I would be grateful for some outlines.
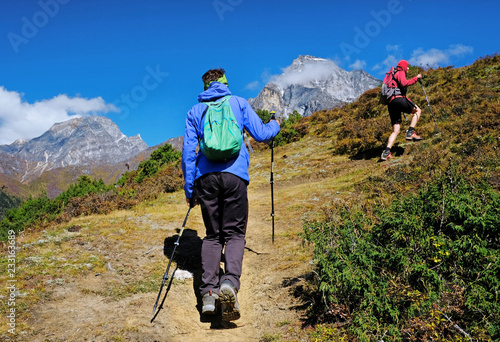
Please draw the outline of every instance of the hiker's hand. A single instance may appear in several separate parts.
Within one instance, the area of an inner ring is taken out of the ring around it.
[[[422,77],[421,73],[420,75],[419,73],[417,76],[418,79],[421,79]]]
[[[196,206],[198,203],[197,199],[193,197],[194,198],[186,198],[186,202],[188,206],[192,208]]]

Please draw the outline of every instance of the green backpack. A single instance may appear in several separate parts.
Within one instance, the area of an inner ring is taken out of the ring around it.
[[[241,148],[242,140],[242,132],[237,122],[229,102],[231,96],[227,96],[217,102],[206,102],[207,106],[201,118],[201,123],[204,122],[203,131],[203,138],[200,142],[200,148],[202,152],[209,160],[216,161],[225,161],[237,156]],[[206,115],[205,122],[203,120]]]

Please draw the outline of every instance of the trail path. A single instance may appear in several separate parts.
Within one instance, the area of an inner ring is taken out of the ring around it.
[[[129,241],[125,243],[114,240],[114,235],[93,239],[89,246],[110,256],[105,272],[98,275],[91,273],[81,277],[72,277],[62,286],[56,286],[49,299],[33,308],[30,324],[36,335],[26,339],[32,341],[247,341],[258,341],[265,334],[276,334],[280,324],[300,329],[300,318],[298,312],[292,308],[298,304],[289,292],[290,288],[283,285],[285,280],[298,281],[310,267],[305,257],[303,263],[294,260],[297,255],[306,252],[297,236],[288,239],[287,234],[293,236],[300,230],[301,222],[299,218],[292,220],[277,220],[275,244],[271,243],[270,207],[264,202],[270,202],[269,190],[264,187],[250,191],[249,197],[251,205],[241,289],[238,296],[242,317],[238,320],[230,323],[222,322],[219,317],[201,317],[200,312],[200,302],[197,293],[199,270],[195,271],[195,278],[182,281],[174,280],[162,310],[151,324],[153,306],[161,280],[161,274],[156,275],[156,288],[151,286],[153,292],[128,294],[123,298],[114,298],[113,288],[126,285],[133,281],[134,275],[153,266],[163,273],[168,261],[161,246],[144,255],[153,248],[149,243],[152,239],[176,238],[175,230],[171,229],[170,237],[157,230],[127,231]],[[199,253],[199,245],[204,233],[201,215],[198,207],[192,211],[174,259],[190,260],[190,253]],[[156,223],[146,214],[145,220],[151,227]],[[176,224],[180,227],[184,218],[177,214]],[[281,201],[277,187],[276,201]],[[135,222],[144,218],[136,215]],[[171,249],[166,252],[170,258]],[[174,262],[170,272],[176,267]]]
[[[373,174],[381,173],[386,166],[368,160],[350,161],[345,158],[332,158],[327,142],[308,140],[285,150],[277,149],[275,175],[276,234],[275,243],[271,243],[271,205],[269,179],[269,155],[263,152],[253,156],[249,192],[250,211],[241,287],[238,297],[241,310],[241,319],[226,324],[218,318],[201,317],[198,290],[200,274],[199,255],[204,229],[199,206],[192,211],[179,245],[171,271],[177,266],[194,274],[192,279],[174,280],[162,310],[153,323],[150,323],[153,307],[172,247],[187,211],[182,191],[163,195],[156,200],[133,209],[100,216],[79,218],[58,227],[42,236],[28,236],[20,243],[27,243],[29,252],[40,257],[48,268],[41,276],[26,281],[30,287],[44,287],[43,295],[35,305],[27,305],[25,324],[18,329],[17,341],[268,341],[278,337],[282,340],[308,340],[302,328],[303,311],[298,309],[303,303],[293,295],[305,281],[305,276],[311,272],[312,246],[304,245],[299,235],[302,230],[303,218],[320,215],[322,205],[337,196],[345,196],[351,184]],[[68,225],[79,225],[83,228],[77,233],[68,232]],[[42,237],[46,241],[40,245],[34,242]],[[33,263],[42,263],[38,258]]]

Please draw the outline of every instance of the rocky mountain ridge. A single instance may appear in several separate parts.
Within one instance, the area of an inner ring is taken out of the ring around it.
[[[77,167],[90,170],[93,165],[114,165],[128,160],[147,150],[148,146],[139,135],[130,137],[125,136],[114,122],[106,117],[98,116],[89,116],[72,119],[64,122],[54,124],[48,131],[36,138],[29,140],[18,140],[11,144],[0,146],[0,172],[23,182],[28,182],[38,177],[45,172],[56,168]]]
[[[283,70],[282,74],[272,79],[256,97],[248,100],[254,109],[274,110],[280,116],[285,116],[296,111],[303,116],[308,116],[317,111],[341,106],[357,99],[362,93],[379,85],[382,81],[361,70],[347,71],[339,67],[331,60],[306,55],[296,58],[291,65]]]

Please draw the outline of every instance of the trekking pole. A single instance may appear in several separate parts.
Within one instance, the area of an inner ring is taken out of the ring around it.
[[[272,220],[272,242],[274,245],[274,229],[275,231],[274,218],[275,214],[274,213],[274,196],[273,187],[274,181],[273,172],[274,152],[274,137],[273,137],[271,145],[271,167],[270,180],[271,190],[272,210],[271,214]],[[275,112],[271,110],[271,115],[270,119],[275,121]]]
[[[243,135],[244,137],[244,139],[248,147],[248,149],[250,153],[253,153],[253,149],[248,138],[248,135],[247,137],[246,130]]]
[[[439,133],[439,129],[437,123],[437,122],[431,108],[430,102],[426,93],[425,88],[421,79],[419,78],[418,80],[419,82],[422,86],[428,105],[430,111],[436,126],[436,129]]]
[[[179,244],[180,239],[182,235],[192,207],[191,204],[184,220],[183,224],[178,236],[177,240],[174,244],[174,248],[171,255],[166,271],[163,277],[161,286],[154,306],[153,311],[153,317],[150,322],[152,323],[163,307],[164,302],[169,291],[175,271],[172,274],[172,276],[164,296],[157,311],[156,310],[158,303],[160,297],[165,283],[168,278],[168,274],[176,249]]]

